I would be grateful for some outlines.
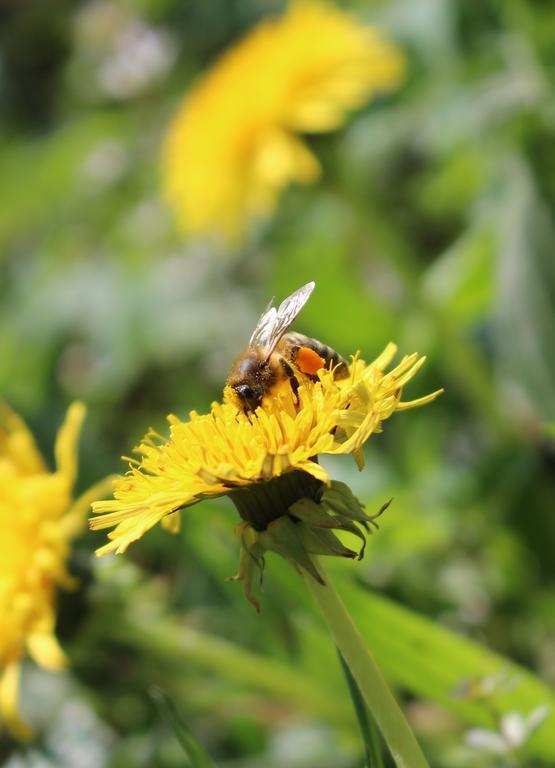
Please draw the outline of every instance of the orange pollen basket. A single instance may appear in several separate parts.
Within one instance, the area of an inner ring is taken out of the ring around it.
[[[303,374],[308,375],[316,375],[318,371],[325,365],[325,360],[321,357],[313,350],[307,347],[301,347],[298,351],[295,360],[296,365]]]

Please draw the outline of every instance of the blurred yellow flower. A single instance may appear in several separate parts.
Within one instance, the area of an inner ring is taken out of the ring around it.
[[[279,192],[290,182],[311,183],[319,176],[319,163],[297,134],[332,131],[344,122],[346,111],[360,106],[375,92],[397,88],[403,78],[404,60],[400,51],[380,36],[375,29],[361,26],[356,19],[327,3],[316,0],[300,0],[292,3],[281,18],[263,21],[222,57],[189,94],[170,127],[163,150],[163,177],[166,194],[184,230],[192,233],[219,232],[230,240],[240,236],[248,219],[269,212],[276,204]]]
[[[85,412],[82,403],[75,403],[69,408],[65,422],[59,431],[55,444],[56,472],[50,472],[38,450],[31,434],[21,419],[4,405],[0,405],[0,718],[18,738],[27,738],[31,732],[18,714],[18,691],[21,660],[26,651],[40,665],[48,669],[60,669],[65,663],[64,655],[54,635],[55,621],[55,594],[57,586],[71,588],[74,583],[66,568],[70,541],[83,527],[86,507],[95,496],[86,495],[72,506],[72,490],[77,470],[76,444]]]
[[[362,468],[362,445],[393,413],[431,402],[441,391],[407,402],[401,402],[402,387],[415,375],[426,359],[415,354],[406,357],[391,372],[385,372],[396,352],[396,346],[390,343],[381,355],[369,365],[355,357],[348,377],[336,380],[331,370],[321,369],[318,382],[306,381],[299,389],[297,402],[290,387],[266,399],[254,414],[247,415],[231,401],[213,404],[209,415],[190,414],[189,422],[170,415],[170,440],[151,431],[136,450],[142,457],[140,461],[132,460],[128,473],[114,480],[114,499],[93,503],[93,509],[99,516],[89,521],[93,530],[115,527],[108,535],[109,542],[96,551],[100,555],[114,550],[119,554],[158,522],[171,529],[179,528],[179,510],[207,498],[229,495],[244,521],[237,529],[242,541],[242,558],[238,577],[246,581],[245,593],[257,605],[250,591],[252,563],[260,564],[265,550],[274,549],[319,578],[309,554],[334,554],[353,558],[357,553],[341,545],[331,532],[332,528],[348,531],[365,540],[358,528],[373,522],[343,484],[334,483],[318,461],[318,454],[352,454]],[[305,524],[291,529],[290,519]],[[302,545],[294,539],[304,530]]]

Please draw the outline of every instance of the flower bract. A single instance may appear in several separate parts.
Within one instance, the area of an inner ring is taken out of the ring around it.
[[[391,90],[401,83],[404,65],[401,52],[371,27],[363,26],[354,18],[330,4],[316,0],[297,0],[281,17],[262,21],[241,41],[227,51],[213,67],[191,90],[170,126],[164,146],[163,175],[166,194],[184,230],[193,233],[216,232],[231,240],[241,236],[248,219],[268,213],[275,205],[280,191],[291,182],[311,183],[320,175],[319,163],[298,135],[336,130],[345,120],[346,112],[363,104],[374,92]]]

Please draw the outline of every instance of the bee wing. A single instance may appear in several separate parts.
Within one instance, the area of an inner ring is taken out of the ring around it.
[[[269,306],[260,318],[249,342],[249,347],[264,347],[265,353],[269,356],[283,335],[299,313],[314,289],[315,283],[311,281],[297,290],[283,301],[278,308]]]

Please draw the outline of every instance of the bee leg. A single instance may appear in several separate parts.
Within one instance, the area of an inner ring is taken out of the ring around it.
[[[280,363],[289,380],[293,393],[295,397],[295,404],[299,406],[299,399],[298,395],[299,383],[292,368],[286,360],[282,357],[280,357]]]

